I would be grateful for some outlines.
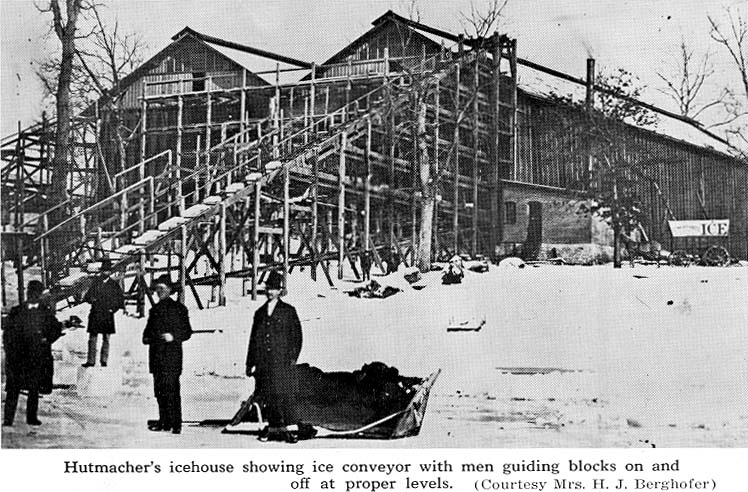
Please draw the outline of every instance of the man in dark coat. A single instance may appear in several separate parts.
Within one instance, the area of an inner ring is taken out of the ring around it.
[[[10,427],[13,423],[20,392],[23,388],[28,390],[26,416],[28,425],[41,425],[37,417],[39,393],[48,394],[52,392],[53,373],[54,369],[51,347],[54,342],[62,336],[62,324],[56,318],[48,303],[42,302],[43,284],[35,280],[28,282],[27,291],[28,300],[12,309],[7,320],[3,326],[3,342],[6,358],[6,395],[3,424]]]
[[[389,254],[388,269],[387,274],[397,273],[399,267],[402,260],[399,250],[394,246],[392,246]]]
[[[86,367],[91,367],[95,365],[98,339],[98,335],[102,334],[102,343],[100,357],[101,366],[106,368],[108,360],[110,335],[115,333],[114,313],[118,310],[124,308],[124,294],[118,283],[110,277],[112,265],[108,258],[103,260],[100,270],[100,274],[93,282],[84,297],[84,302],[92,304],[88,320],[88,329],[89,337],[87,362],[82,365]]]
[[[149,425],[149,431],[170,431],[175,434],[180,434],[182,425],[180,382],[183,360],[182,342],[190,339],[192,332],[187,309],[184,305],[170,297],[176,290],[168,275],[163,275],[154,282],[153,288],[159,300],[151,309],[143,335],[143,343],[149,346],[149,371],[153,374],[155,395],[159,409],[159,419],[157,423]]]
[[[362,272],[362,276],[364,281],[370,280],[371,278],[370,274],[372,266],[372,253],[368,248],[361,253],[361,258],[360,260]]]
[[[267,302],[255,312],[246,361],[246,375],[256,378],[255,394],[266,404],[266,413],[269,426],[266,433],[260,436],[262,440],[273,438],[294,443],[299,438],[291,432],[289,425],[297,424],[294,401],[298,388],[298,377],[295,365],[301,350],[302,342],[301,324],[294,307],[280,300],[282,285],[282,276],[273,270],[268,276],[266,283]]]

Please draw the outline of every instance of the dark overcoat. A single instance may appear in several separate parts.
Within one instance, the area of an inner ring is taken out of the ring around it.
[[[268,303],[265,304],[255,312],[250,338],[246,363],[247,374],[249,375],[254,367],[256,378],[257,392],[262,395],[271,398],[281,395],[288,396],[296,391],[298,383],[295,367],[302,345],[302,334],[301,323],[294,307],[278,299],[271,316],[268,316]]]
[[[118,310],[124,308],[124,295],[122,290],[117,282],[108,278],[104,279],[96,278],[84,296],[84,302],[91,303],[91,308],[88,319],[88,332],[96,334],[111,334],[115,333],[114,313]]]
[[[27,303],[12,308],[6,321],[3,325],[3,343],[6,356],[6,386],[22,389],[37,389],[41,393],[46,394],[51,393],[52,389],[54,368],[51,347],[54,342],[62,336],[62,325],[49,307],[40,302],[39,308],[29,308]]]
[[[143,335],[143,343],[149,346],[149,372],[158,375],[181,375],[183,360],[182,342],[189,340],[192,334],[187,308],[182,304],[169,297],[160,301],[150,309],[149,315]],[[175,339],[170,342],[163,341],[162,335],[167,333],[171,334]]]

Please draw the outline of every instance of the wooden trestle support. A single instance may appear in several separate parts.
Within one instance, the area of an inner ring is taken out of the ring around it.
[[[227,279],[241,279],[241,294],[256,297],[264,275],[275,268],[283,272],[285,281],[293,269],[308,269],[313,280],[321,276],[331,285],[343,277],[346,266],[359,278],[357,258],[367,249],[380,269],[393,249],[410,265],[416,260],[421,195],[416,153],[425,149],[439,180],[433,227],[434,258],[457,253],[492,254],[501,236],[501,182],[513,165],[516,118],[516,43],[496,34],[481,48],[468,49],[461,38],[456,52],[443,50],[427,59],[425,51],[414,68],[393,71],[386,50],[383,73],[355,79],[349,61],[347,78],[321,78],[325,68],[312,66],[309,77],[293,86],[248,87],[246,71],[240,88],[222,90],[208,78],[203,91],[187,92],[181,83],[175,93],[152,95],[144,84],[139,118],[138,162],[109,176],[113,188],[71,208],[66,219],[48,228],[42,222],[50,210],[39,214],[37,235],[18,253],[26,265],[54,234],[75,230],[57,254],[59,265],[40,264],[57,298],[75,302],[89,280],[87,265],[106,256],[113,259],[130,299],[142,316],[154,276],[167,272],[182,283],[181,297],[191,293],[199,308],[225,304]],[[247,117],[249,99],[270,92],[268,117],[257,119]],[[423,136],[414,130],[415,95],[425,102],[428,128]],[[149,114],[168,109],[175,117],[172,127],[158,129]],[[240,106],[239,121],[217,121],[216,115],[226,103]],[[205,111],[203,123],[186,125],[186,112],[198,107]],[[342,88],[344,103],[332,111],[331,95]],[[163,132],[170,134],[169,149],[161,146]],[[107,169],[98,156],[91,160],[98,169]],[[17,204],[24,203],[21,191],[15,194]],[[20,132],[16,146],[29,136]]]

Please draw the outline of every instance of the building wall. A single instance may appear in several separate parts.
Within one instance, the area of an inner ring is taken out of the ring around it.
[[[504,241],[510,250],[512,245],[524,243],[528,236],[528,228],[530,213],[530,202],[539,202],[542,210],[542,242],[545,249],[558,245],[568,245],[587,244],[591,243],[591,220],[586,199],[566,193],[562,190],[550,190],[514,183],[504,182]],[[512,208],[517,212],[512,214]]]
[[[713,244],[724,245],[736,258],[748,257],[748,164],[712,151],[634,127],[624,127],[620,139],[620,150],[633,162],[639,163],[638,193],[646,216],[644,227],[651,239],[661,242],[667,249],[685,249],[698,252]],[[586,169],[586,151],[574,111],[527,95],[520,98],[517,143],[517,161],[511,177],[514,181],[574,190],[583,188]],[[708,219],[730,218],[731,224],[730,236],[726,239],[694,240],[672,239],[667,220]],[[606,232],[598,230],[591,241],[600,244],[605,242]]]

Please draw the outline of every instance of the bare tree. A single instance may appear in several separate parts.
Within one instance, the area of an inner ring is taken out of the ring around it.
[[[434,91],[439,91],[439,87],[431,78],[421,77],[418,89],[415,93],[412,109],[416,147],[415,159],[419,170],[420,202],[420,217],[418,245],[415,254],[417,267],[423,272],[430,270],[433,245],[434,212],[439,192],[440,182],[449,170],[449,166],[441,166],[434,155],[429,154],[428,136],[433,134],[433,126],[440,123],[436,114],[433,125],[427,125],[427,104],[433,97]],[[491,0],[481,9],[472,4],[469,13],[463,13],[463,24],[469,36],[469,41],[476,55],[473,70],[478,71],[481,57],[488,59],[484,52],[490,47],[490,43],[498,41],[498,36],[490,36],[491,32],[497,29],[508,0]],[[473,103],[482,87],[476,86],[468,98],[459,98],[459,91],[449,91],[448,97],[452,98],[451,104],[455,108],[456,116],[453,129],[452,142],[446,156],[438,159],[448,163],[456,161],[455,156],[459,142],[459,127],[470,117],[470,124],[477,127],[479,116]],[[439,142],[434,142],[432,147],[436,148]]]
[[[597,215],[610,226],[613,232],[614,268],[621,268],[620,244],[622,236],[640,228],[647,216],[639,191],[642,180],[655,180],[649,171],[649,165],[657,161],[648,148],[631,137],[630,125],[646,128],[656,123],[656,115],[635,102],[642,93],[643,87],[637,77],[622,68],[611,72],[600,72],[596,77],[595,103],[590,107],[570,96],[554,95],[555,104],[552,117],[547,119],[548,131],[553,132],[557,138],[570,137],[572,141],[586,142],[585,151],[590,158],[586,178],[579,186],[584,189],[583,196],[589,199],[590,205],[581,211]],[[569,154],[563,158],[573,161],[579,161],[578,148],[559,149]]]
[[[130,32],[122,32],[118,19],[114,19],[113,26],[109,27],[103,19],[101,13],[102,6],[96,6],[90,10],[94,30],[77,51],[78,58],[81,67],[86,76],[87,86],[91,88],[97,103],[96,109],[102,119],[101,132],[97,141],[104,161],[103,170],[106,171],[108,161],[113,165],[116,161],[119,171],[126,169],[126,147],[137,135],[134,127],[128,127],[120,107],[120,101],[124,93],[120,87],[123,76],[133,70],[142,63],[145,46],[141,36]]]
[[[700,55],[696,55],[696,50],[687,44],[686,39],[682,38],[678,48],[677,61],[669,72],[657,71],[657,75],[664,85],[659,91],[667,96],[677,104],[679,113],[684,116],[694,119],[699,118],[705,111],[720,106],[727,95],[724,90],[719,96],[709,99],[705,98],[705,92],[708,88],[707,82],[714,77],[715,71],[711,52],[707,51]]]
[[[471,2],[470,9],[466,12],[460,12],[460,20],[465,34],[475,40],[479,41],[486,40],[490,33],[498,29],[499,23],[503,16],[504,10],[508,4],[508,0],[489,0],[486,4],[481,7]]]
[[[102,16],[105,5],[86,2],[78,23],[85,27],[85,32],[77,37],[70,77],[70,103],[73,113],[101,118],[100,133],[97,139],[98,150],[103,161],[116,164],[120,171],[125,168],[127,144],[136,136],[134,128],[129,128],[124,120],[120,105],[121,97],[125,94],[120,90],[121,78],[142,63],[145,45],[140,36],[130,32],[123,32],[117,18],[109,26]],[[49,95],[56,94],[61,65],[59,53],[39,63],[37,74]],[[103,170],[109,189],[113,186],[105,165]]]
[[[726,89],[728,98],[724,106],[729,118],[719,126],[724,126],[727,135],[738,145],[744,149],[748,149],[748,104],[748,8],[744,2],[723,8],[724,19],[721,20],[712,15],[707,16],[711,29],[711,37],[732,62],[736,70],[742,86],[740,90],[730,88]],[[744,150],[743,155],[748,157],[748,151]]]
[[[88,8],[84,0],[66,0],[62,7],[59,0],[49,0],[48,5],[38,7],[41,12],[52,14],[52,29],[61,45],[61,51],[59,67],[54,88],[56,104],[56,123],[55,144],[53,162],[51,199],[55,204],[66,200],[66,189],[71,167],[70,158],[70,142],[72,111],[71,104],[71,85],[74,73],[74,60],[76,56],[77,25],[81,11]],[[52,226],[61,220],[63,210],[49,218]]]

